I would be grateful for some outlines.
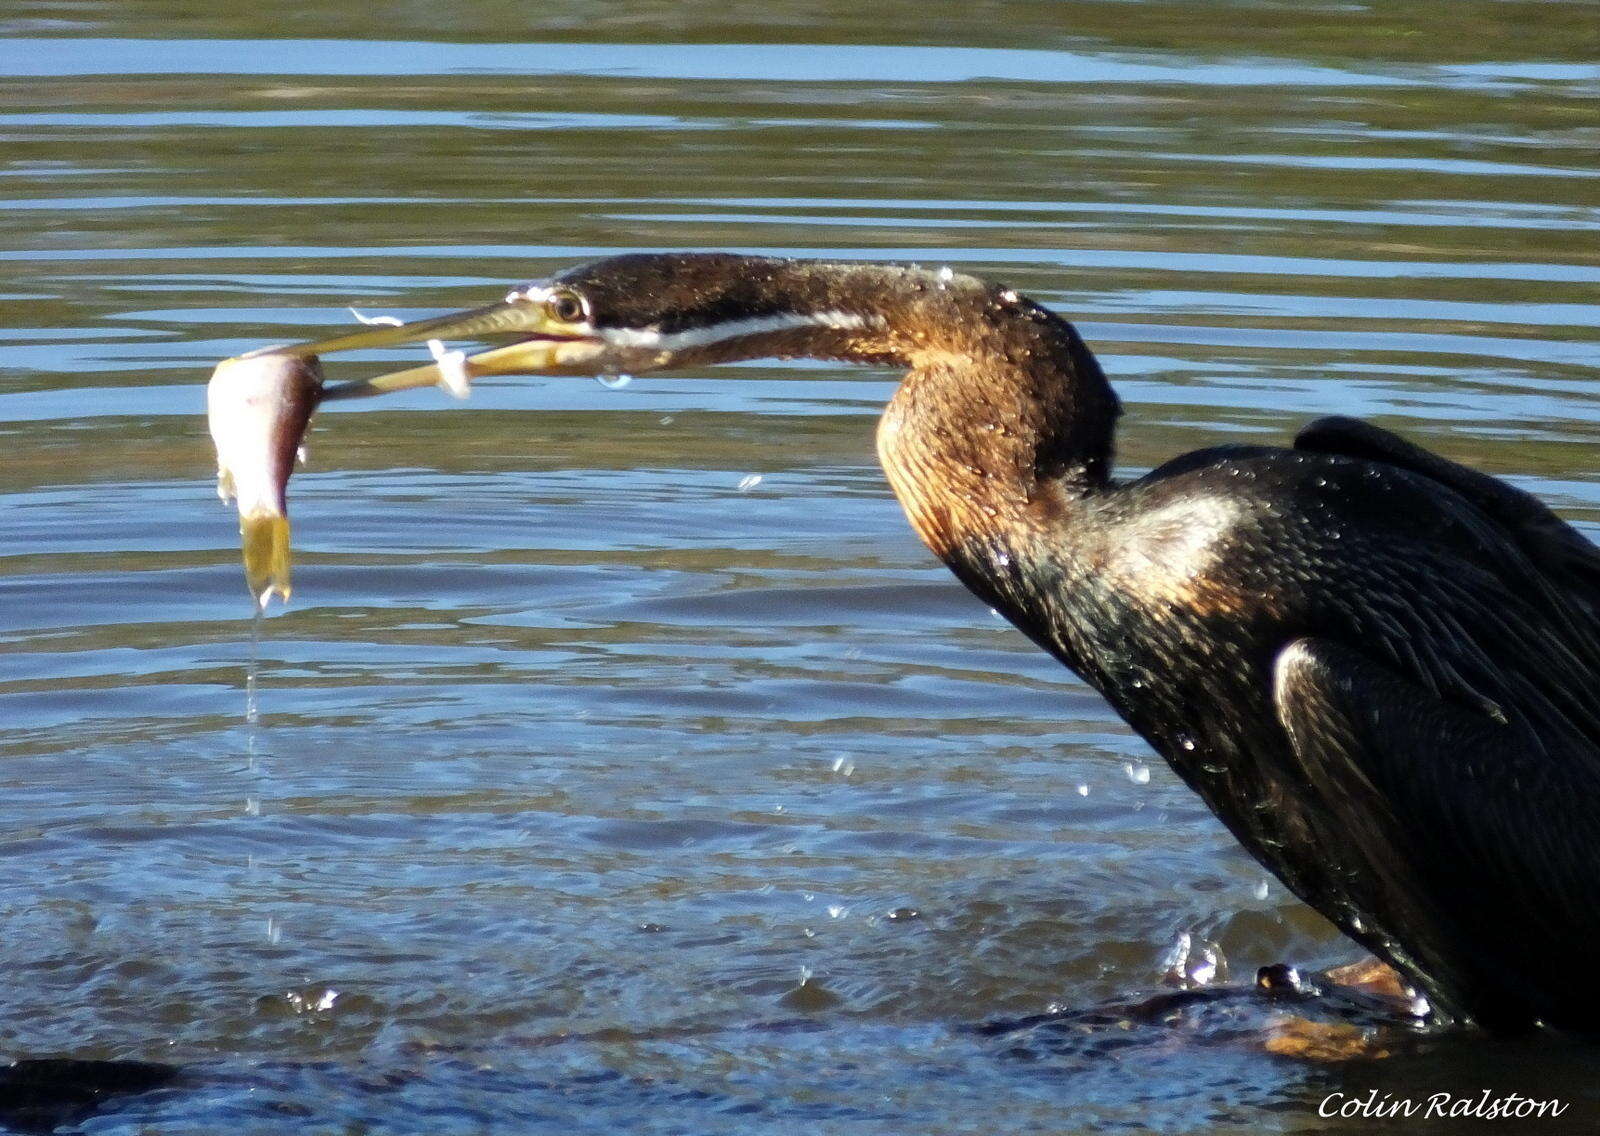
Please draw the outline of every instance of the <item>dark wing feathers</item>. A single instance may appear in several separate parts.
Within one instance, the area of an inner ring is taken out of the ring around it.
[[[1497,523],[1544,571],[1568,585],[1575,599],[1594,613],[1600,612],[1600,550],[1533,495],[1486,474],[1441,457],[1386,430],[1355,418],[1331,416],[1312,421],[1297,434],[1294,445],[1297,450],[1344,456],[1385,464],[1427,477],[1460,495]]]
[[[1383,647],[1381,659],[1429,691],[1477,706],[1495,720],[1516,713],[1536,724],[1539,737],[1571,732],[1587,742],[1585,761],[1600,767],[1600,551],[1532,496],[1436,456],[1367,424],[1348,419],[1323,419],[1301,434],[1360,441],[1339,455],[1398,469],[1414,491],[1400,495],[1406,505],[1381,517],[1358,491],[1344,495],[1342,519],[1351,536],[1342,559],[1357,576],[1342,589],[1355,603],[1346,616],[1354,645]],[[1376,456],[1379,452],[1403,459],[1397,464]]]
[[[1320,799],[1311,814],[1324,847],[1335,849],[1340,868],[1361,881],[1345,902],[1366,924],[1357,936],[1419,978],[1438,1008],[1494,1028],[1525,1028],[1535,1020],[1576,1022],[1600,1012],[1600,996],[1591,983],[1564,981],[1588,968],[1595,920],[1600,916],[1600,784],[1551,765],[1554,758],[1524,724],[1501,725],[1439,699],[1363,652],[1328,640],[1306,638],[1286,646],[1275,664],[1274,701],[1307,785]]]
[[[1358,494],[1345,495],[1339,512],[1348,532],[1338,602],[1320,606],[1312,635],[1287,643],[1275,662],[1273,701],[1305,785],[1320,799],[1305,811],[1333,858],[1329,903],[1368,920],[1355,935],[1414,974],[1447,1010],[1510,1029],[1536,1018],[1571,1023],[1600,1014],[1600,991],[1593,982],[1563,983],[1563,968],[1582,968],[1600,918],[1600,551],[1531,496],[1352,419],[1323,419],[1301,433],[1295,448],[1385,465],[1428,479],[1408,501],[1426,514],[1407,527]]]

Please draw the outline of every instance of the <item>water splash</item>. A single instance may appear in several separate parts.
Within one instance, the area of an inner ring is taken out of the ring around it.
[[[249,652],[246,671],[244,724],[245,728],[245,769],[247,774],[259,782],[260,776],[259,755],[260,733],[259,678],[261,667],[261,642],[265,618],[266,596],[257,605],[252,618]],[[244,807],[245,815],[258,816],[261,810],[259,788],[247,792]]]
[[[258,682],[260,666],[261,637],[265,616],[265,599],[257,603],[252,619],[250,645],[245,684],[246,699],[244,720],[248,728],[248,741],[253,757],[255,738],[255,728],[259,722]]]
[[[291,1009],[297,1014],[305,1014],[326,1013],[332,1010],[341,995],[340,991],[332,987],[314,987],[302,991],[292,990],[285,993],[284,998]]]
[[[737,486],[738,491],[742,493],[748,493],[762,483],[763,477],[761,474],[749,474],[740,480]]]
[[[1219,982],[1226,982],[1229,976],[1227,961],[1221,949],[1215,942],[1183,932],[1178,937],[1162,961],[1164,983],[1186,989],[1197,989]]]

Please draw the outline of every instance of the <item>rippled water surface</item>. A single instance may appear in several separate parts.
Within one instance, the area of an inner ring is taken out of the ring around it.
[[[297,594],[262,634],[259,724],[244,721],[250,627],[232,518],[216,501],[200,396],[211,362],[239,350],[345,327],[347,305],[406,318],[495,299],[509,284],[612,249],[706,248],[943,262],[1007,280],[1075,320],[1124,394],[1123,470],[1223,440],[1280,442],[1316,413],[1361,413],[1536,492],[1594,533],[1600,525],[1595,435],[1600,287],[1600,23],[1590,2],[772,4],[768,3],[264,5],[18,0],[0,12],[0,1055],[154,1059],[185,1067],[179,1085],[115,1103],[81,1123],[95,1133],[332,1132],[948,1133],[1321,1130],[1327,1093],[1516,1090],[1572,1103],[1541,1131],[1592,1131],[1600,1112],[1589,1055],[1557,1049],[1422,1042],[1385,1061],[1327,1066],[1265,1055],[1259,1036],[1276,1011],[1246,996],[1149,1015],[1114,1009],[1159,990],[1163,956],[1182,932],[1217,942],[1238,979],[1277,959],[1329,965],[1355,952],[1265,875],[1090,691],[974,602],[912,537],[872,457],[872,430],[894,374],[771,362],[654,378],[614,391],[577,379],[490,381],[460,406],[431,391],[323,413],[296,486]],[[418,361],[403,349],[329,361],[341,378]],[[1033,1013],[1114,1007],[1021,1029],[981,1028]]]

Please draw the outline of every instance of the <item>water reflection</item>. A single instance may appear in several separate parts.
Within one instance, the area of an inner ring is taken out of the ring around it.
[[[1283,958],[1312,966],[1349,957],[1318,919],[1280,893],[1092,695],[974,604],[911,538],[872,461],[872,425],[892,375],[764,364],[636,382],[615,393],[576,380],[488,383],[446,414],[433,391],[323,414],[293,493],[304,570],[262,642],[259,726],[243,722],[249,631],[231,520],[213,495],[199,384],[216,357],[346,324],[348,304],[405,318],[468,305],[577,259],[620,249],[694,247],[918,260],[996,275],[1076,318],[1130,405],[1121,461],[1131,471],[1216,440],[1280,440],[1317,412],[1364,414],[1535,492],[1597,532],[1592,450],[1600,197],[1592,122],[1592,13],[1583,3],[1411,5],[972,4],[932,22],[924,5],[548,5],[458,4],[444,44],[433,5],[275,14],[135,0],[67,7],[25,1],[0,18],[0,320],[0,495],[0,789],[6,802],[0,1050],[182,1062],[198,1083],[103,1111],[95,1131],[207,1132],[296,1121],[368,1131],[527,1129],[926,1131],[1327,1128],[1315,1106],[1328,1093],[1492,1086],[1576,1102],[1548,1131],[1594,1127],[1588,1060],[1555,1046],[1419,1042],[1386,1061],[1323,1069],[1266,1057],[1250,1040],[1273,1011],[1252,999],[984,1036],[976,1023],[1143,998],[1179,935],[1214,944],[1238,975]],[[361,373],[416,361],[403,350],[338,362]]]

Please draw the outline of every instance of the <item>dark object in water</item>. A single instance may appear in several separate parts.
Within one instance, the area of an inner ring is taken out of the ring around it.
[[[513,342],[464,360],[467,374],[637,373],[769,356],[808,356],[901,367],[908,371],[879,424],[877,451],[916,533],[974,593],[1092,685],[1207,803],[1248,850],[1294,892],[1426,995],[1437,1021],[1468,1020],[1504,1033],[1545,1025],[1600,1033],[1600,976],[1591,959],[1600,910],[1600,551],[1530,495],[1359,421],[1334,417],[1310,424],[1289,448],[1232,445],[1186,454],[1129,483],[1110,479],[1118,399],[1073,326],[1012,290],[951,271],[712,254],[620,255],[572,268],[473,312],[286,349],[303,355],[436,337],[511,338]],[[435,367],[353,384],[362,393],[439,381]]]
[[[180,1074],[175,1066],[135,1061],[105,1061],[51,1058],[21,1060],[0,1068],[0,1123],[13,1131],[45,1134],[63,1126],[79,1124],[107,1101],[117,1097],[148,1092],[171,1084]]]
[[[1378,1061],[1414,1044],[1418,1037],[1418,1020],[1411,1014],[1407,999],[1375,994],[1338,982],[1337,971],[1315,973],[1304,979],[1295,973],[1292,985],[1282,980],[1293,968],[1277,964],[1263,968],[1254,985],[1217,985],[1139,995],[1098,1004],[985,1022],[974,1028],[978,1035],[1008,1044],[1011,1055],[1031,1060],[1054,1054],[1072,1053],[1102,1058],[1127,1048],[1152,1045],[1151,1036],[1135,1026],[1159,1026],[1180,1031],[1195,1044],[1237,1046],[1311,1062]]]

